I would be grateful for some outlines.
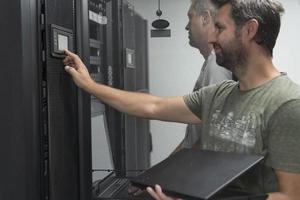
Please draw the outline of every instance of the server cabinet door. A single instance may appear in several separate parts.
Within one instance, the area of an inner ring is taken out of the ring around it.
[[[75,18],[75,2],[72,0],[53,0],[49,1],[45,1],[45,18],[46,24],[45,29],[46,36],[45,38],[46,54],[44,83],[47,91],[48,133],[49,176],[49,198],[52,200],[75,200],[79,199],[79,171],[78,148],[78,128],[77,89],[69,76],[64,70],[62,60],[59,55],[59,52],[55,51],[55,43],[60,43],[57,50],[67,47],[76,52],[75,39],[76,39]],[[59,33],[55,33],[53,28],[57,28]],[[59,34],[63,36],[59,39]]]
[[[149,93],[148,64],[148,39],[147,21],[142,18],[139,14],[135,13],[135,30],[136,52],[137,56],[136,57],[136,90],[140,92]],[[137,168],[140,169],[147,169],[150,165],[150,153],[152,149],[150,130],[150,125],[149,120],[141,118],[137,118],[136,129],[136,143],[138,151],[137,152],[137,161],[138,159]]]
[[[0,41],[1,45],[0,50],[0,89],[1,93],[0,108],[0,155],[1,159],[0,172],[0,200],[17,200],[21,199],[28,200],[40,200],[40,171],[39,135],[38,126],[39,116],[38,111],[39,107],[38,103],[38,82],[37,43],[36,38],[38,38],[36,26],[37,18],[36,2],[28,0],[16,0],[12,1],[0,1],[0,22],[1,26],[0,37]]]
[[[134,10],[133,6],[124,0],[122,8],[122,19],[123,25],[122,23],[123,31],[123,60],[124,64],[123,68],[124,72],[124,90],[131,91],[136,91],[136,65],[135,58],[136,60],[135,41],[135,35]],[[131,116],[124,114],[125,146],[125,154],[126,170],[133,170],[137,169],[137,156],[136,131],[136,117]],[[132,176],[132,172],[127,175]]]
[[[138,14],[134,11],[134,7],[126,1],[123,1],[123,11],[122,16],[124,59],[124,90],[143,92],[148,92],[148,69],[147,32],[147,22]],[[150,148],[149,121],[147,120],[125,115],[125,148],[126,170],[135,170],[146,169],[150,163]],[[131,176],[137,173],[127,173]]]

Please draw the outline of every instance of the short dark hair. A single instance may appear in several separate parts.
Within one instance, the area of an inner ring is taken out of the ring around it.
[[[273,49],[275,45],[280,29],[281,23],[281,14],[284,13],[284,9],[282,5],[278,1],[272,0],[210,0],[218,9],[226,4],[230,4],[232,8],[231,11],[231,15],[237,27],[240,27],[245,24],[248,20],[252,19],[256,19],[259,24],[258,31],[256,35],[256,43],[264,47],[264,48],[270,56],[273,56]]]

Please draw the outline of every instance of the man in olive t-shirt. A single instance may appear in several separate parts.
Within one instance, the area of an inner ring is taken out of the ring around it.
[[[89,75],[87,69],[78,56],[66,50],[67,55],[64,61],[66,71],[70,74],[77,85],[106,103],[122,112],[141,117],[169,121],[188,123],[202,124],[204,131],[202,140],[204,148],[220,151],[261,154],[265,156],[265,162],[250,174],[238,180],[235,184],[250,191],[265,192],[269,194],[268,200],[298,200],[300,196],[300,102],[300,88],[277,70],[272,61],[273,51],[280,28],[280,16],[284,10],[280,3],[274,0],[211,0],[212,3],[218,7],[218,13],[215,19],[216,32],[212,33],[209,41],[214,47],[217,63],[231,70],[238,79],[239,83],[225,82],[217,86],[212,86],[185,97],[159,97],[147,94],[123,91],[94,82]],[[166,196],[158,185],[154,188],[147,188],[148,192],[157,200],[169,200],[174,198]]]
[[[295,84],[284,74],[278,76],[258,87],[244,91],[240,91],[238,83],[231,81],[227,81],[217,86],[208,87],[184,97],[184,100],[192,112],[202,119],[202,139],[200,145],[203,149],[217,151],[264,155],[265,159],[263,163],[236,182],[235,186],[253,193],[263,193],[267,192],[278,191],[278,186],[275,173],[273,169],[278,169],[293,172],[299,172],[300,166],[300,150],[299,146],[300,138],[298,121],[300,116],[300,93],[299,86]]]

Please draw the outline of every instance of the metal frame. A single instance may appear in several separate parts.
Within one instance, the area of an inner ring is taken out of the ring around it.
[[[0,144],[1,148],[0,153],[2,159],[0,169],[1,173],[0,190],[0,199],[7,200],[25,199],[40,200],[40,186],[41,173],[40,166],[39,125],[38,121],[34,120],[39,118],[39,103],[38,99],[39,95],[38,78],[39,70],[38,55],[38,44],[36,38],[39,37],[37,32],[38,14],[35,0],[16,0],[14,1],[1,1],[0,6],[1,10],[0,19],[2,27],[6,27],[1,32],[1,46],[0,50],[1,56],[0,63],[1,67],[0,72],[0,85],[2,93],[1,103]]]

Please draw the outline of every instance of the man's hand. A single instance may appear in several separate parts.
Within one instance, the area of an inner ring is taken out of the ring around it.
[[[183,200],[178,198],[173,198],[165,195],[162,191],[161,187],[159,185],[155,185],[155,189],[154,191],[151,187],[147,187],[147,191],[154,199],[159,200]]]
[[[63,62],[65,66],[65,70],[71,75],[76,85],[81,88],[85,90],[89,90],[88,89],[94,82],[91,78],[88,71],[86,67],[79,57],[75,54],[67,50],[64,50],[66,56]]]
[[[138,196],[143,193],[145,192],[145,191],[138,188],[134,186],[130,185],[128,189],[128,193],[133,195],[134,196]]]

